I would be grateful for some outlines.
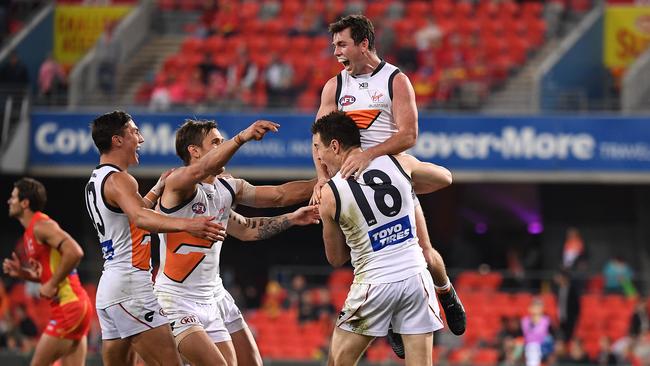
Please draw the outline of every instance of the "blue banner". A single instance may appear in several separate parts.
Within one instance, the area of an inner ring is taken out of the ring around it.
[[[650,170],[650,118],[604,117],[479,117],[421,116],[419,123],[419,137],[416,145],[410,152],[418,158],[446,166],[455,173],[464,171],[477,172],[538,172],[542,173],[587,172],[649,174]],[[231,168],[273,170],[288,169],[312,169],[310,126],[313,120],[313,115],[233,114],[220,114],[197,117],[216,119],[225,138],[231,137],[257,119],[268,119],[281,124],[280,132],[268,135],[262,141],[246,143],[227,165]],[[33,113],[32,118],[30,149],[30,168],[47,167],[91,167],[97,164],[99,157],[90,135],[89,123],[95,118],[96,114],[68,113]],[[181,165],[181,160],[175,155],[174,132],[187,116],[178,114],[136,114],[132,116],[140,128],[145,141],[140,151],[140,164],[144,167],[169,167]]]

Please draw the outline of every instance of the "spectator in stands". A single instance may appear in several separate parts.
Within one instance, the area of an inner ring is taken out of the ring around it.
[[[409,73],[417,69],[418,61],[418,51],[416,46],[416,42],[415,38],[413,34],[408,34],[402,38],[398,45],[396,53],[397,57],[397,65],[404,73]]]
[[[266,71],[266,76],[267,93],[269,96],[269,107],[288,107],[293,100],[295,94],[295,90],[293,84],[294,71],[292,65],[281,59],[275,52],[271,57],[271,61]]]
[[[578,258],[584,255],[585,249],[584,242],[579,230],[574,227],[569,227],[566,232],[566,238],[564,243],[562,263],[564,268],[572,269]]]
[[[306,291],[306,279],[304,275],[300,274],[295,274],[292,279],[290,288],[287,291],[287,295],[284,306],[286,308],[300,308],[300,304],[302,300],[302,296]]]
[[[39,71],[38,81],[39,89],[39,96],[41,99],[49,104],[57,104],[60,93],[64,90],[67,83],[65,72],[61,64],[58,63],[53,57],[51,53],[48,53],[47,57],[41,65]]]
[[[554,281],[556,285],[557,301],[560,331],[560,338],[568,342],[572,338],[577,320],[580,312],[580,299],[582,292],[582,287],[578,280],[572,278],[570,272],[563,270],[554,276]]]
[[[276,317],[280,314],[286,293],[285,291],[277,281],[269,281],[266,286],[265,293],[262,302],[262,309],[265,313],[271,317]]]
[[[524,337],[525,345],[525,352],[526,366],[539,366],[545,358],[551,353],[553,342],[551,323],[550,318],[544,314],[544,305],[541,299],[535,297],[529,308],[529,315],[525,316],[521,321],[521,326]]]
[[[598,366],[604,366],[617,365],[617,359],[611,348],[611,343],[609,337],[605,336],[602,336],[599,341],[600,345],[600,349],[596,359]]]
[[[151,96],[149,103],[149,110],[153,112],[162,111],[166,111],[170,109],[171,105],[171,98],[168,81],[164,81],[154,87]]]
[[[375,26],[376,37],[375,37],[377,53],[383,54],[387,57],[394,48],[396,37],[394,30],[390,22],[387,18],[383,16],[377,19],[373,19]]]
[[[497,340],[497,345],[503,346],[505,342],[506,338],[511,338],[516,339],[522,337],[523,335],[520,325],[520,323],[517,317],[513,317],[503,316],[501,319],[501,328],[497,334],[496,338]]]
[[[504,290],[512,291],[519,289],[527,289],[528,286],[524,267],[521,260],[519,250],[515,248],[511,247],[506,250],[506,272],[502,286]]]
[[[298,320],[301,324],[306,322],[315,320],[317,319],[316,306],[314,300],[313,291],[305,291],[300,294],[300,300],[298,304]]]
[[[499,366],[517,366],[521,364],[520,361],[522,357],[524,349],[521,341],[517,338],[509,337],[505,337],[503,341],[500,351],[499,358]]]
[[[205,99],[208,104],[213,105],[222,105],[229,102],[226,98],[228,87],[227,81],[225,76],[221,71],[215,71],[209,74],[208,83],[205,90]]]
[[[204,85],[208,85],[212,73],[217,72],[224,72],[219,68],[218,68],[213,61],[213,56],[209,53],[204,53],[204,59],[199,63],[198,68],[200,72],[200,78]]]
[[[184,102],[190,106],[196,107],[204,101],[206,97],[206,89],[204,85],[201,80],[201,75],[199,71],[194,71],[190,78],[185,85],[185,95]]]
[[[237,54],[236,58],[238,62],[229,65],[226,76],[227,86],[226,92],[228,97],[231,101],[243,102],[250,95],[259,75],[259,68],[251,59],[249,54],[247,48],[242,46],[237,49]]]
[[[9,59],[0,69],[0,83],[6,86],[10,86],[14,87],[25,86],[29,83],[29,78],[27,69],[24,63],[21,61],[16,52],[12,52],[9,57]]]
[[[416,31],[415,36],[415,40],[417,49],[420,56],[424,56],[430,54],[433,49],[439,44],[443,36],[443,32],[431,19],[427,19],[427,22],[425,26]]]
[[[646,300],[641,298],[637,301],[630,323],[629,334],[632,338],[636,339],[650,331],[650,317],[649,312],[650,300]]]
[[[117,25],[117,21],[113,21],[106,24],[104,33],[100,37],[97,43],[96,54],[98,63],[97,74],[100,90],[106,95],[113,96],[116,80],[117,68],[119,64],[121,55],[121,48],[119,43],[114,38]]]
[[[288,34],[293,35],[304,35],[312,37],[317,35],[325,29],[323,18],[316,5],[316,2],[312,1],[308,1],[305,5],[304,9],[297,14],[292,27]]]
[[[582,343],[581,339],[577,338],[570,341],[569,352],[567,356],[557,360],[557,366],[566,366],[589,365],[592,363],[585,351]]]
[[[632,282],[633,272],[629,264],[625,262],[621,256],[617,255],[607,261],[603,270],[604,280],[605,278],[605,284],[604,288],[607,293],[618,294],[624,294],[628,296],[632,296],[636,294],[636,290]]]

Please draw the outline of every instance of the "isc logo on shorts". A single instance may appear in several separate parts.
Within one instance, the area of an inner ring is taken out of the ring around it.
[[[413,237],[412,229],[408,215],[369,231],[368,235],[369,235],[373,251],[378,251],[387,246],[401,243]]]
[[[342,96],[339,100],[339,104],[342,106],[347,106],[353,104],[356,100],[357,99],[353,96],[349,95],[344,95],[346,96]]]

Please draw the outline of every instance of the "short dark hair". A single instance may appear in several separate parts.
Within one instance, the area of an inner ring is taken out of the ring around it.
[[[93,120],[90,126],[91,128],[93,140],[101,155],[110,151],[112,144],[112,137],[116,135],[123,136],[123,132],[127,123],[132,120],[132,117],[124,111],[118,110],[102,115]]]
[[[345,16],[336,22],[329,24],[329,31],[332,35],[343,31],[348,28],[350,28],[350,33],[355,45],[360,44],[364,39],[368,39],[368,49],[372,51],[374,47],[375,38],[374,27],[371,21],[363,15],[357,14]]]
[[[205,120],[187,119],[184,123],[177,131],[175,145],[177,154],[183,161],[185,165],[189,165],[191,158],[187,148],[191,145],[201,146],[203,140],[208,133],[213,129],[217,128],[217,123],[213,120]]]
[[[46,189],[42,183],[32,178],[24,177],[15,182],[14,185],[18,192],[18,197],[20,201],[27,199],[29,202],[29,207],[33,212],[42,211],[45,207],[47,199]]]
[[[324,144],[328,144],[333,140],[337,140],[341,146],[345,149],[357,147],[361,146],[360,137],[360,133],[356,124],[352,118],[344,112],[338,111],[333,111],[314,122],[311,128],[312,134],[320,134],[320,139]]]

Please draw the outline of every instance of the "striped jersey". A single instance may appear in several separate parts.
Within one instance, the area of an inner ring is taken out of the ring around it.
[[[58,250],[38,241],[34,234],[34,227],[37,222],[50,220],[49,216],[39,211],[37,211],[33,216],[23,235],[23,241],[27,257],[38,262],[41,266],[40,283],[43,284],[49,281],[60,265],[61,261],[61,254]],[[57,292],[55,296],[56,300],[52,300],[51,305],[64,305],[76,301],[87,296],[81,285],[76,269],[74,269],[58,286]]]
[[[393,156],[381,156],[371,161],[367,169],[356,179],[343,180],[339,171],[328,183],[332,190],[336,201],[335,221],[339,224],[350,248],[351,261],[354,268],[354,282],[374,284],[397,282],[421,272],[426,266],[425,260],[418,242],[415,219],[414,196],[410,178]]]
[[[97,232],[104,260],[103,272],[98,285],[96,301],[96,308],[101,309],[131,299],[144,297],[151,294],[153,290],[151,275],[151,233],[137,227],[119,207],[115,207],[106,202],[104,194],[104,185],[107,179],[111,174],[121,171],[119,167],[109,164],[101,164],[94,169],[85,189],[86,208]]]
[[[337,76],[336,102],[338,110],[346,112],[356,123],[361,133],[361,145],[364,150],[384,142],[398,131],[393,115],[392,107],[393,91],[393,78],[401,72],[397,67],[384,61],[382,61],[372,73],[353,76],[344,69]]]
[[[219,270],[220,254],[223,241],[213,242],[195,237],[185,232],[177,233],[160,233],[160,268],[156,276],[155,289],[156,294],[165,293],[201,301],[205,301],[222,298],[225,294]],[[161,212],[169,216],[176,217],[190,218],[202,216],[214,216],[216,221],[226,228],[235,197],[237,188],[236,179],[230,179],[217,178],[213,184],[202,183],[198,184],[195,193],[191,198],[175,207],[169,208],[160,205]]]

